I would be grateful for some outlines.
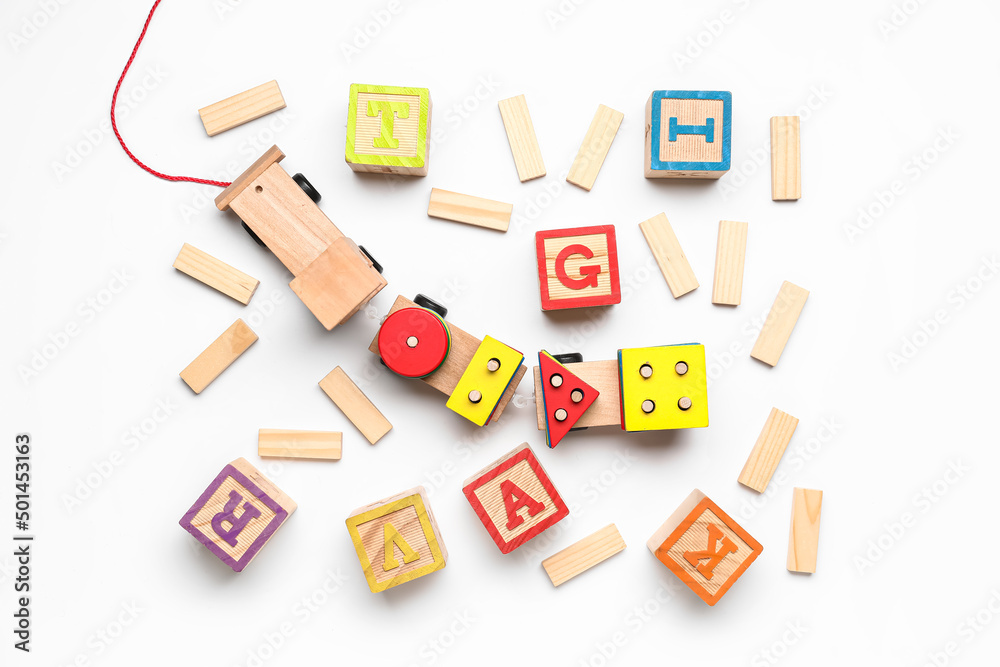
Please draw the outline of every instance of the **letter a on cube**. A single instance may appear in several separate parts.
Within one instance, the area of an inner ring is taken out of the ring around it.
[[[424,487],[418,487],[355,510],[345,521],[369,586],[372,592],[380,592],[444,568],[447,560],[447,551],[429,505]]]
[[[428,137],[430,132],[431,104],[429,89],[358,84],[352,84],[350,88],[347,131],[346,160],[353,171],[421,176],[427,175]]]
[[[477,515],[503,554],[509,553],[570,514],[568,508],[528,444],[524,443],[466,480],[463,487],[463,491]]]
[[[649,550],[707,604],[714,606],[763,550],[762,546],[703,493],[695,489],[681,505],[654,534],[647,543]]]
[[[180,525],[194,536],[214,554],[236,572],[242,571],[254,558],[276,531],[297,508],[297,504],[243,458],[239,458],[225,467],[180,520]]]
[[[730,169],[732,110],[732,94],[726,91],[675,91],[659,90],[652,93],[646,104],[645,153],[645,178],[685,178],[718,179]]]
[[[613,225],[587,227],[541,231],[536,232],[536,254],[541,296],[542,311],[617,304],[621,302],[620,280],[615,229]]]

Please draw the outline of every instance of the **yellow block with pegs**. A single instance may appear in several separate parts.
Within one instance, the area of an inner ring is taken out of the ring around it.
[[[622,428],[627,431],[643,431],[702,427],[708,427],[707,380],[704,345],[689,344],[623,349],[618,351],[622,414]]]
[[[522,353],[487,335],[459,380],[445,406],[480,426],[486,425],[511,381],[522,365],[524,357]]]

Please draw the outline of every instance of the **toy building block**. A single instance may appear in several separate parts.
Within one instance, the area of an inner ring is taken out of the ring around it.
[[[180,373],[180,378],[198,395],[224,371],[259,338],[242,319],[238,319]]]
[[[646,104],[645,149],[645,178],[685,178],[718,179],[730,169],[732,102],[731,93],[722,91],[671,91],[659,90],[652,93]]]
[[[285,156],[277,146],[273,146],[219,195],[215,202],[220,211],[234,210],[252,237],[271,251],[295,277],[289,286],[328,330],[346,321],[387,284],[381,275],[381,268],[365,251],[342,233],[316,205],[321,196],[300,173],[291,178],[279,163]]]
[[[273,80],[203,108],[198,111],[208,136],[213,136],[281,109],[285,108],[286,104],[276,81]]]
[[[603,105],[599,105],[598,109],[589,127],[579,150],[565,180],[589,192],[592,188],[624,117],[622,113]]]
[[[672,294],[675,299],[696,289],[699,285],[696,277],[665,214],[661,213],[643,222],[639,226]]]
[[[489,345],[444,319],[448,310],[421,294],[413,301],[398,295],[368,350],[380,357],[387,368],[404,377],[418,378],[449,397],[449,407],[462,407],[457,412],[478,423],[483,416],[496,422],[508,404],[527,369],[516,359],[524,357],[520,353],[488,337]],[[471,403],[469,395],[474,391],[479,391],[479,404]],[[464,393],[457,390],[468,372],[470,382],[463,384]],[[482,386],[472,386],[473,377],[482,382]],[[494,370],[491,361],[495,358],[500,365]],[[499,400],[495,396],[496,390],[500,391]]]
[[[739,483],[761,493],[766,489],[791,439],[798,424],[798,419],[776,408],[772,408],[761,432],[738,478]]]
[[[561,364],[570,373],[588,386],[593,387],[598,396],[592,405],[577,418],[573,428],[578,429],[600,426],[620,426],[621,422],[618,364],[616,360],[584,362],[581,355],[558,355],[553,358]],[[547,425],[545,401],[546,394],[540,365],[534,368],[534,394],[536,399],[537,430],[547,430]],[[547,434],[548,441],[552,442],[552,432]],[[572,356],[579,357],[578,361],[568,360]]]
[[[432,188],[427,216],[473,225],[503,232],[507,232],[514,205],[434,188]]]
[[[431,120],[431,102],[429,89],[421,88],[352,84],[350,88],[345,159],[350,168],[357,172],[382,173],[418,176],[425,176],[428,171],[428,142]]]
[[[751,356],[773,367],[777,364],[799,317],[809,295],[809,291],[785,280],[767,316],[764,324],[751,351]]]
[[[770,118],[771,159],[772,201],[798,200],[801,196],[800,167],[800,118],[796,116],[779,116]]]
[[[815,573],[817,560],[820,519],[823,495],[823,491],[795,487],[793,491],[793,500],[787,560],[787,569],[792,572]]]
[[[430,507],[424,486],[418,487],[355,510],[345,521],[369,586],[372,592],[380,592],[444,568],[447,560],[447,551]]]
[[[298,508],[296,503],[242,457],[225,467],[180,520],[180,525],[237,573],[249,564],[282,524]]]
[[[707,604],[714,606],[763,550],[762,546],[726,513],[696,488],[648,541],[647,546],[653,555],[664,564]]]
[[[741,301],[748,223],[723,220],[719,224],[715,269],[712,298],[712,304],[738,306]]]
[[[265,458],[284,458],[330,460],[340,460],[342,455],[342,432],[268,429],[261,428],[258,435],[258,456]]]
[[[499,101],[499,107],[519,178],[521,182],[545,176],[546,172],[524,95],[520,95]]]
[[[568,515],[570,511],[527,443],[524,443],[463,482],[463,491],[477,515],[502,553],[507,554],[541,533]]]
[[[538,370],[541,382],[540,401],[545,418],[546,444],[553,449],[574,426],[600,396],[599,391],[581,379],[551,355],[543,350],[539,352],[539,363]]]
[[[259,281],[185,242],[173,265],[174,268],[209,286],[243,304],[247,305],[259,285]]]
[[[319,382],[320,387],[371,444],[375,444],[392,429],[392,425],[357,386],[339,365]]]
[[[542,311],[594,306],[613,305],[621,302],[621,296],[616,238],[614,225],[597,226],[543,231],[536,232],[536,255],[541,297]]]
[[[699,427],[708,427],[707,377],[704,346],[696,344],[624,349],[618,351],[621,400],[621,425],[625,431],[642,431]]]
[[[542,561],[542,565],[552,582],[556,587],[624,550],[626,545],[614,523],[613,523]]]

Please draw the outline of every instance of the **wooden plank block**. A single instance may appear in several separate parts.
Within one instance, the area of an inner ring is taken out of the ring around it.
[[[196,394],[200,393],[259,338],[242,319],[238,319],[180,373],[180,376]]]
[[[499,101],[500,111],[520,181],[524,182],[539,177],[545,176],[546,172],[524,94]]]
[[[722,220],[719,224],[715,269],[712,298],[712,304],[738,306],[741,302],[748,224],[744,222]]]
[[[271,429],[261,428],[258,435],[258,455],[263,458],[271,457],[284,458],[335,460],[340,460],[342,455],[342,432]]]
[[[583,381],[595,388],[599,393],[597,399],[575,424],[575,428],[584,428],[594,426],[621,426],[621,411],[618,364],[617,360],[570,363],[565,364],[566,368]],[[537,430],[545,430],[545,417],[542,397],[543,393],[539,366],[534,366],[534,392],[536,403]]]
[[[677,298],[696,289],[699,284],[672,228],[665,214],[661,213],[641,223],[640,227],[674,298]]]
[[[558,586],[625,549],[626,545],[615,524],[611,524],[542,561],[542,565],[554,586]]]
[[[809,295],[809,291],[785,280],[780,289],[751,352],[751,356],[773,367],[777,364],[792,332]]]
[[[776,201],[799,200],[801,196],[800,161],[800,116],[777,116],[770,118],[772,199]]]
[[[772,408],[763,428],[738,478],[740,483],[760,493],[764,491],[777,467],[798,424],[798,419],[776,408]]]
[[[185,242],[173,265],[174,268],[209,286],[243,304],[247,305],[259,285],[259,281]]]
[[[579,150],[566,178],[567,181],[588,191],[592,189],[600,170],[618,131],[624,115],[620,112],[600,104],[590,125]]]
[[[199,113],[208,136],[213,136],[286,107],[286,105],[276,80],[273,80],[200,109]]]
[[[375,443],[391,430],[392,426],[389,422],[341,368],[339,365],[319,382],[319,386],[365,437],[371,444]]]
[[[503,232],[508,231],[513,205],[501,202],[453,192],[440,189],[432,188],[427,212],[427,216],[478,226]]]
[[[793,491],[793,500],[787,560],[787,569],[792,572],[815,573],[816,567],[823,491],[795,487]]]

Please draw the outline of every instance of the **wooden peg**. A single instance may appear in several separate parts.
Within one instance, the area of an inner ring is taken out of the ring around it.
[[[259,281],[185,242],[173,265],[174,268],[209,286],[243,304],[247,305],[259,285]]]
[[[242,319],[238,319],[180,373],[180,376],[196,394],[200,393],[224,371],[259,338]]]
[[[542,561],[542,565],[554,586],[558,586],[624,550],[626,545],[615,524],[611,524]]]
[[[392,429],[392,425],[340,367],[338,366],[319,382],[319,386],[365,437],[373,445]]]
[[[281,109],[285,108],[286,104],[276,81],[273,80],[203,108],[198,111],[208,136],[213,136]]]

